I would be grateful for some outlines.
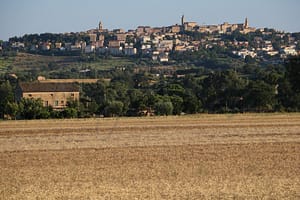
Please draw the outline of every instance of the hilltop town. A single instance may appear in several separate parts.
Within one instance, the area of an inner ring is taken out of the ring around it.
[[[79,52],[88,54],[93,53],[116,56],[135,56],[148,58],[153,61],[168,62],[172,60],[170,54],[175,53],[194,52],[204,49],[223,48],[228,54],[235,55],[242,58],[250,57],[266,61],[279,62],[291,55],[299,55],[300,51],[300,33],[287,33],[267,28],[255,28],[250,26],[247,17],[243,23],[231,24],[227,22],[217,25],[199,25],[195,22],[186,21],[185,16],[182,15],[180,24],[162,27],[139,26],[134,30],[129,30],[117,29],[111,30],[105,29],[104,24],[100,21],[98,27],[84,32],[76,33],[54,34],[35,34],[25,35],[19,38],[10,38],[9,42],[3,43],[0,48],[11,48],[33,53],[37,52],[46,53],[44,52],[58,53],[69,52],[68,56]]]

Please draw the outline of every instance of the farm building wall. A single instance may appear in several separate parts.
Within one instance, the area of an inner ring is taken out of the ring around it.
[[[22,98],[30,98],[39,99],[39,97],[42,101],[44,106],[50,106],[54,108],[55,109],[62,109],[66,107],[68,101],[72,101],[79,100],[79,92],[25,92],[22,94]]]

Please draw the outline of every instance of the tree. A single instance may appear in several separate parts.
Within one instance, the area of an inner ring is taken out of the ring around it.
[[[146,109],[146,105],[144,103],[144,95],[142,91],[137,89],[133,89],[128,91],[128,95],[130,99],[130,103],[129,108],[127,112],[127,115],[133,116],[137,116],[140,111]]]
[[[295,93],[292,89],[290,82],[286,79],[283,79],[279,81],[278,93],[277,97],[280,104],[286,111],[299,111],[300,109],[300,94]]]
[[[0,117],[3,118],[5,113],[6,105],[14,100],[13,94],[13,90],[11,84],[7,81],[0,85]]]
[[[8,102],[5,108],[5,114],[9,116],[12,119],[16,119],[19,111],[19,107],[17,103],[13,102]]]
[[[46,107],[43,107],[43,104],[41,99],[36,99],[30,98],[32,99],[26,98],[22,98],[19,104],[20,117],[23,119],[36,119],[49,118],[50,116],[50,114]]]
[[[226,71],[213,73],[203,80],[203,88],[200,95],[204,105],[204,108],[211,112],[235,112],[239,109],[240,103],[240,99],[242,95],[242,92],[245,86],[245,81],[241,79],[235,71],[231,70]]]
[[[265,111],[273,111],[273,108],[276,103],[275,94],[275,87],[264,82],[264,81],[259,80],[257,81],[253,81],[249,84],[247,88],[247,93],[245,98],[246,104],[247,105],[249,110],[262,112]]]
[[[123,108],[124,104],[120,101],[113,101],[111,102],[105,107],[104,112],[105,116],[113,117],[114,116],[121,116],[123,113]]]
[[[173,112],[173,106],[172,102],[168,101],[168,102],[159,101],[161,102],[157,102],[155,105],[155,113],[158,115],[171,115]]]
[[[175,95],[171,96],[170,95],[170,99],[172,103],[173,107],[173,114],[178,115],[182,113],[183,109],[183,98],[179,96]]]
[[[68,107],[66,108],[62,111],[62,114],[65,119],[66,118],[77,118],[78,116],[78,110],[76,108]]]
[[[280,80],[279,82],[278,93],[278,97],[279,101],[284,108],[288,111],[299,111],[300,109],[300,57],[291,57],[285,65],[286,69],[285,77]]]
[[[193,94],[189,92],[189,93],[186,94],[183,99],[183,112],[190,114],[193,114],[199,112],[202,106],[202,104],[200,100]]]
[[[87,98],[94,102],[98,105],[98,109],[104,109],[106,100],[107,100],[107,83],[100,81],[99,81],[95,84],[86,84],[82,85],[82,89],[81,98]]]
[[[291,84],[292,88],[296,93],[300,93],[300,57],[298,56],[299,57],[294,57],[290,58],[286,64],[286,76],[288,80]]]
[[[150,90],[147,90],[146,94],[144,96],[142,105],[146,106],[145,107],[145,109],[150,109],[154,107],[155,103],[157,103],[160,99],[160,95],[157,95],[154,91]]]
[[[89,113],[92,114],[96,114],[97,113],[99,108],[98,104],[94,101],[90,102],[90,103],[87,108]]]
[[[121,80],[115,81],[111,83],[111,85],[110,89],[115,92],[110,93],[115,95],[111,95],[110,101],[117,101],[122,102],[122,111],[124,111],[126,113],[130,104],[130,99],[128,95],[128,89],[130,86],[130,79],[129,81],[122,79]]]
[[[62,116],[65,118],[74,118],[78,117],[80,109],[79,107],[79,103],[76,99],[76,101],[72,100],[70,100],[67,102],[67,106],[62,112]]]

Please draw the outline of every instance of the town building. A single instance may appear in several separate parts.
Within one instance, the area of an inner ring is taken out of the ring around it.
[[[118,41],[126,41],[126,39],[127,35],[124,33],[117,33],[116,36]]]
[[[92,45],[88,45],[84,48],[84,52],[87,53],[91,53],[95,51],[96,47],[97,46]]]
[[[109,47],[111,47],[115,48],[115,47],[119,48],[121,44],[121,42],[117,40],[113,40],[109,41]]]
[[[176,25],[171,26],[171,32],[174,33],[180,33],[181,29],[181,26],[180,26],[176,24]]]
[[[195,22],[187,22],[185,21],[185,17],[186,16],[182,15],[181,20],[181,25],[182,31],[192,31],[195,26],[197,26],[197,23]]]
[[[132,56],[137,54],[137,49],[132,46],[128,45],[129,46],[125,46],[124,50],[124,54],[127,56]]]
[[[90,34],[89,36],[90,38],[91,43],[92,42],[96,42],[97,40],[97,34]]]

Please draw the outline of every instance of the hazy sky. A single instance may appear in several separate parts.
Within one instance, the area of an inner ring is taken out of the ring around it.
[[[103,22],[104,28],[112,29],[116,28],[133,29],[140,25],[159,26],[165,26],[180,23],[180,17],[183,13],[186,17],[186,21],[196,21],[199,25],[206,24],[220,24],[224,22],[235,23],[243,23],[246,16],[248,18],[250,26],[259,28],[266,27],[289,32],[300,32],[300,14],[299,10],[300,6],[300,0],[180,0],[86,0],[0,0],[0,40],[6,40],[10,37],[33,33],[40,33],[49,32],[53,33],[74,32],[83,31],[97,27],[100,20]]]

